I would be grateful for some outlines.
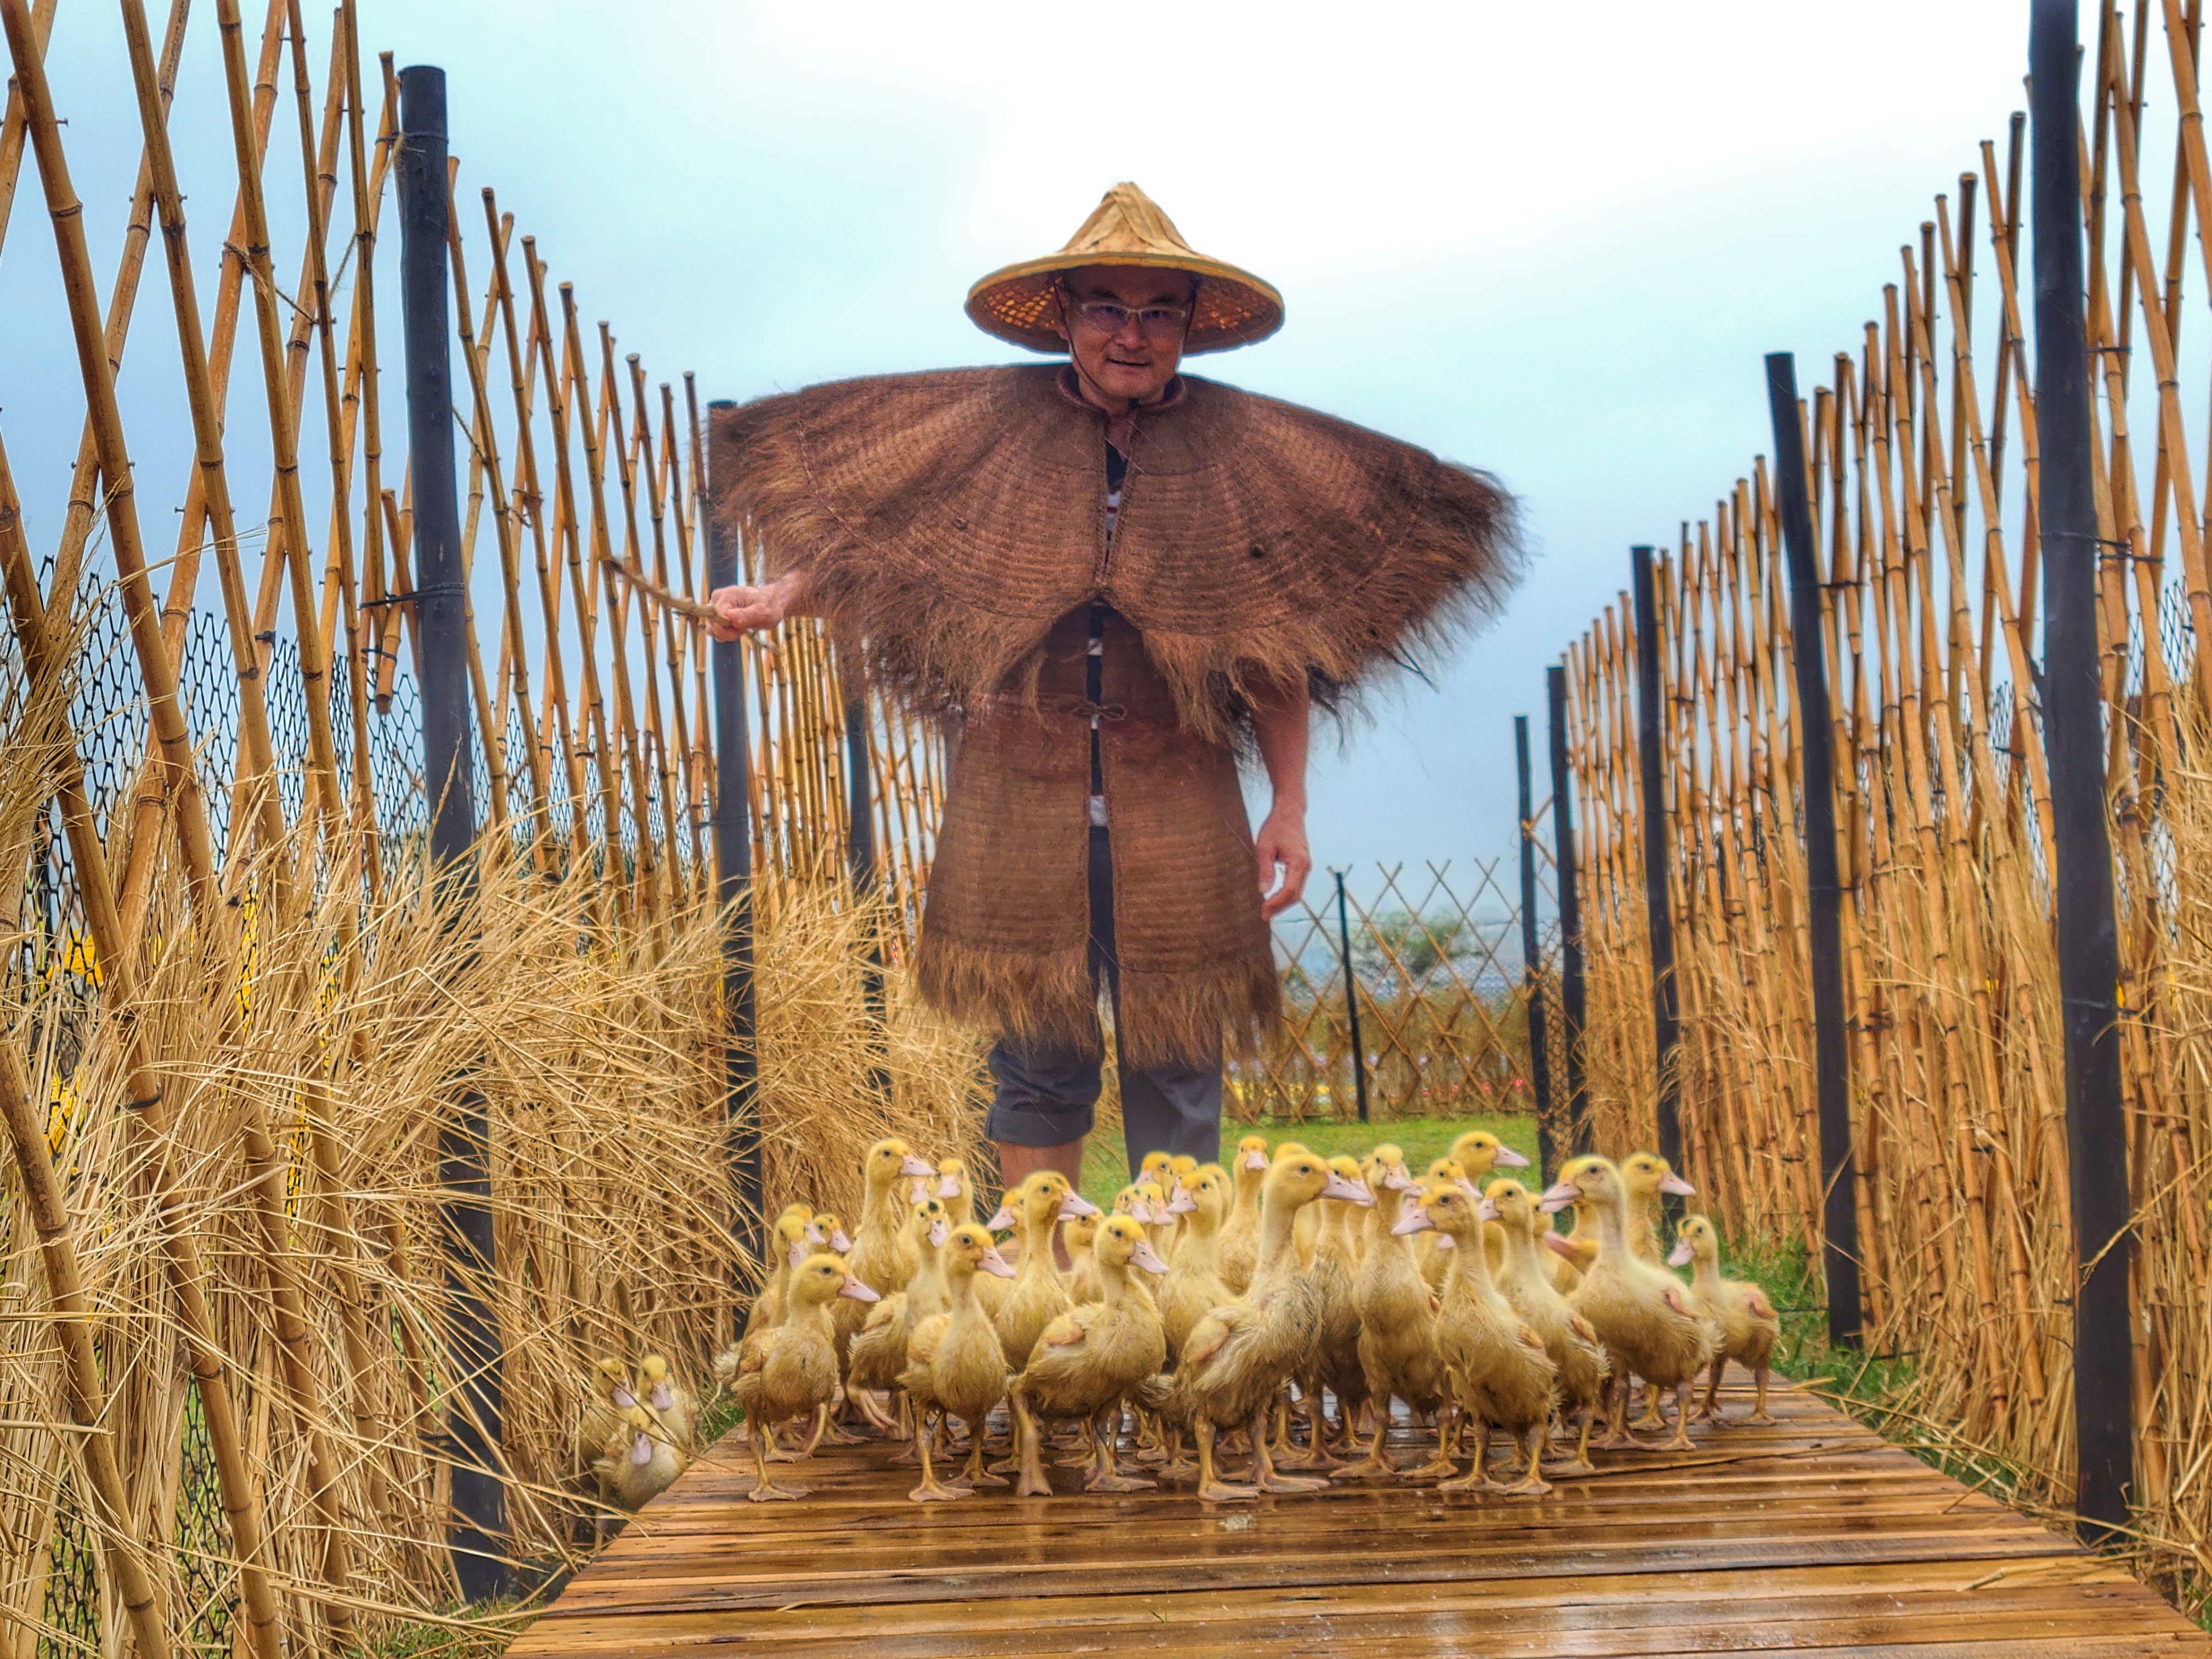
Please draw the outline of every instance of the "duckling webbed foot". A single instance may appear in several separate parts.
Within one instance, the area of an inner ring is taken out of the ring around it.
[[[1216,1427],[1211,1421],[1200,1417],[1195,1426],[1199,1454],[1200,1480],[1195,1496],[1206,1502],[1232,1502],[1256,1499],[1260,1493],[1256,1486],[1224,1482],[1217,1477],[1215,1465]]]
[[[1326,1489],[1330,1484],[1328,1480],[1285,1474],[1279,1471],[1270,1453],[1264,1435],[1259,1432],[1255,1421],[1250,1481],[1257,1492],[1282,1494],[1305,1493]]]
[[[1385,1413],[1375,1419],[1371,1437],[1365,1456],[1358,1462],[1334,1469],[1332,1480],[1346,1480],[1395,1477],[1401,1472],[1388,1453],[1386,1443],[1389,1419]]]
[[[1689,1432],[1693,1413],[1691,1407],[1691,1398],[1693,1384],[1686,1381],[1677,1386],[1676,1433],[1665,1445],[1664,1449],[1686,1451],[1694,1449],[1694,1443]]]
[[[967,1462],[959,1477],[961,1482],[971,1487],[1007,1486],[1011,1484],[999,1470],[1019,1473],[1023,1462],[1018,1449],[1013,1456],[987,1469],[984,1463],[985,1447],[981,1425],[970,1425],[971,1448]]]
[[[1156,1489],[1158,1482],[1152,1479],[1120,1474],[1117,1468],[1114,1419],[1118,1416],[1118,1407],[1109,1407],[1093,1422],[1097,1455],[1083,1484],[1085,1492],[1124,1492]]]

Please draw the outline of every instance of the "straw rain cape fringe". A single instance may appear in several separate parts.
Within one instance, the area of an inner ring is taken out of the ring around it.
[[[1064,365],[943,371],[836,383],[718,412],[713,435],[714,510],[729,530],[757,537],[772,572],[803,568],[840,639],[860,639],[872,681],[954,736],[952,773],[925,915],[918,977],[933,1004],[1026,1044],[1054,1040],[1093,1051],[1100,1041],[1086,961],[1090,703],[1083,690],[1084,610],[1097,598],[1114,607],[1100,732],[1112,849],[1122,1048],[1132,1066],[1218,1053],[1224,1028],[1244,1048],[1276,1011],[1279,992],[1232,747],[1249,744],[1253,696],[1302,678],[1325,708],[1495,609],[1519,570],[1510,499],[1490,478],[1346,422],[1186,374],[1136,417],[1115,542],[1105,541],[1103,413],[1081,401]]]

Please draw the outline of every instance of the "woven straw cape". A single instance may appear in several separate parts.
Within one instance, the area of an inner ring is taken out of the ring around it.
[[[1046,320],[1053,315],[1054,292],[1060,277],[1069,270],[1092,265],[1133,266],[1186,271],[1199,278],[1194,313],[1182,349],[1186,355],[1224,349],[1256,342],[1275,332],[1284,322],[1284,301],[1276,289],[1249,272],[1193,250],[1158,205],[1134,184],[1115,185],[1068,243],[1056,253],[1010,265],[981,279],[970,290],[964,308],[975,325],[999,338],[1038,351],[1065,355],[1067,343]]]

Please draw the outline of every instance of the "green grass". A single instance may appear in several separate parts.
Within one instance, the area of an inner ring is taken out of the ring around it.
[[[1224,1157],[1232,1151],[1237,1139],[1248,1133],[1265,1135],[1272,1144],[1287,1139],[1296,1139],[1326,1158],[1344,1154],[1360,1158],[1379,1142],[1390,1141],[1401,1147],[1408,1167],[1418,1173],[1436,1158],[1445,1154],[1455,1139],[1469,1130],[1486,1129],[1534,1161],[1537,1153],[1535,1121],[1531,1115],[1513,1115],[1443,1118],[1410,1118],[1385,1122],[1263,1121],[1251,1124],[1223,1123]],[[1123,1145],[1118,1129],[1094,1134],[1085,1146],[1083,1186],[1085,1196],[1105,1206],[1128,1179]]]

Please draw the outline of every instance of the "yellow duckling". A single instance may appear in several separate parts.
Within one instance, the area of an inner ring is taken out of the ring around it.
[[[830,1305],[840,1297],[869,1304],[879,1299],[877,1292],[855,1276],[838,1257],[823,1252],[806,1257],[793,1270],[783,1322],[747,1338],[736,1352],[730,1371],[733,1393],[752,1430],[750,1438],[757,1470],[757,1485],[748,1495],[751,1501],[787,1500],[806,1496],[805,1491],[777,1486],[767,1469],[775,1426],[807,1414],[814,1419],[808,1450],[827,1428],[830,1406],[838,1391],[839,1372]]]
[[[915,1326],[908,1340],[908,1366],[898,1380],[917,1407],[914,1440],[922,1470],[921,1482],[908,1496],[915,1502],[945,1501],[971,1495],[976,1485],[1006,1485],[1003,1478],[988,1473],[982,1464],[987,1418],[1006,1398],[1009,1378],[999,1336],[973,1292],[978,1272],[1008,1279],[1014,1272],[998,1254],[985,1227],[970,1224],[951,1230],[940,1254],[952,1301],[951,1310]],[[969,1429],[969,1456],[958,1484],[940,1483],[934,1475],[931,1455],[933,1436],[922,1417],[929,1412],[960,1419]]]
[[[1439,1492],[1495,1491],[1515,1495],[1540,1495],[1551,1490],[1540,1472],[1545,1437],[1557,1404],[1557,1369],[1539,1334],[1518,1316],[1491,1280],[1480,1228],[1497,1214],[1486,1199],[1472,1205],[1458,1183],[1440,1184],[1396,1225],[1402,1234],[1432,1228],[1449,1233],[1455,1242],[1437,1322],[1436,1340],[1451,1393],[1477,1428],[1473,1467],[1468,1475],[1439,1482]],[[1501,1430],[1523,1445],[1527,1467],[1521,1480],[1500,1486],[1486,1471],[1491,1431]]]
[[[592,1363],[590,1395],[576,1437],[580,1463],[586,1466],[603,1453],[611,1437],[623,1425],[627,1413],[638,1405],[628,1367],[619,1359],[604,1356]]]
[[[1370,1394],[1359,1358],[1358,1346],[1362,1322],[1354,1289],[1358,1260],[1348,1222],[1355,1206],[1341,1198],[1326,1194],[1309,1208],[1321,1218],[1308,1276],[1322,1301],[1322,1316],[1308,1359],[1297,1374],[1309,1430],[1309,1443],[1303,1456],[1280,1458],[1281,1467],[1332,1468],[1337,1461],[1328,1452],[1323,1390],[1336,1397],[1340,1440],[1350,1442],[1353,1416]],[[1329,1159],[1331,1172],[1371,1200],[1359,1162],[1346,1155]]]
[[[1298,1212],[1325,1194],[1366,1206],[1373,1201],[1364,1187],[1350,1184],[1310,1152],[1279,1153],[1262,1184],[1260,1247],[1251,1284],[1245,1296],[1218,1306],[1198,1322],[1184,1345],[1175,1376],[1173,1410],[1195,1428],[1200,1459],[1199,1497],[1214,1502],[1255,1498],[1259,1492],[1313,1492],[1327,1483],[1278,1473],[1269,1454],[1265,1420],[1286,1381],[1314,1340],[1322,1316],[1320,1297],[1298,1269],[1293,1236]],[[1244,1426],[1252,1443],[1252,1482],[1238,1486],[1223,1483],[1214,1470],[1214,1442],[1218,1429]]]
[[[863,1158],[861,1167],[864,1196],[848,1255],[854,1271],[885,1294],[902,1288],[918,1264],[918,1253],[904,1233],[909,1209],[908,1192],[900,1186],[902,1181],[937,1178],[936,1170],[912,1152],[904,1140],[890,1136],[873,1144]]]
[[[1146,1227],[1148,1242],[1164,1260],[1168,1249],[1167,1240],[1174,1231],[1176,1217],[1171,1210],[1167,1193],[1159,1182],[1149,1180],[1138,1182],[1129,1217]]]
[[[1541,1202],[1554,1212],[1571,1205],[1577,1212],[1577,1232],[1592,1228],[1598,1250],[1571,1305],[1587,1319],[1607,1349],[1613,1364],[1613,1410],[1604,1445],[1638,1446],[1626,1426],[1628,1373],[1641,1376],[1655,1387],[1676,1389],[1680,1416],[1671,1449],[1691,1449],[1687,1403],[1691,1385],[1718,1350],[1718,1332],[1692,1305],[1684,1287],[1662,1267],[1637,1259],[1629,1248],[1626,1188],[1619,1169],[1602,1157],[1587,1156],[1571,1161]]]
[[[1695,1188],[1674,1173],[1667,1161],[1655,1153],[1638,1152],[1621,1161],[1619,1166],[1626,1195],[1629,1249],[1638,1259],[1656,1267],[1662,1261],[1662,1248],[1659,1242],[1664,1230],[1663,1195],[1693,1196]],[[1644,1412],[1633,1426],[1639,1429],[1662,1429],[1665,1426],[1659,1390],[1647,1386],[1644,1395]]]
[[[1638,1259],[1657,1267],[1663,1256],[1660,1241],[1664,1216],[1664,1196],[1689,1197],[1697,1195],[1694,1187],[1674,1173],[1667,1161],[1654,1152],[1636,1152],[1618,1165],[1626,1200],[1628,1246]]]
[[[1722,1425],[1729,1422],[1717,1409],[1717,1396],[1727,1360],[1734,1359],[1754,1371],[1757,1391],[1754,1413],[1742,1421],[1765,1426],[1776,1421],[1767,1410],[1767,1394],[1772,1357],[1782,1334],[1779,1316],[1759,1285],[1720,1277],[1717,1235],[1708,1217],[1690,1214],[1680,1222],[1678,1243],[1668,1260],[1672,1267],[1692,1266],[1692,1302],[1721,1332],[1721,1351],[1714,1359],[1700,1418]]]
[[[1543,1233],[1540,1242],[1552,1256],[1547,1268],[1551,1281],[1562,1296],[1568,1297],[1579,1286],[1596,1254],[1596,1243],[1594,1232],[1587,1235],[1580,1231],[1564,1235],[1553,1231]]]
[[[1414,1242],[1415,1256],[1424,1279],[1433,1293],[1440,1294],[1449,1265],[1449,1254],[1455,1245],[1450,1236],[1437,1230],[1419,1234]],[[1455,1159],[1444,1155],[1431,1161],[1425,1175],[1425,1191],[1440,1183],[1458,1184],[1465,1190],[1466,1170]]]
[[[1018,1227],[1023,1246],[1019,1268],[994,1316],[1009,1370],[1025,1366],[1039,1335],[1050,1321],[1069,1308],[1068,1291],[1055,1267],[1052,1237],[1060,1220],[1098,1213],[1097,1206],[1083,1198],[1060,1172],[1048,1170],[1030,1174],[989,1224],[991,1231],[1007,1226]]]
[[[772,1227],[769,1243],[770,1276],[750,1309],[742,1335],[750,1335],[757,1329],[780,1323],[782,1301],[792,1266],[814,1249],[823,1248],[819,1238],[809,1237],[813,1218],[810,1207],[800,1202],[786,1206]]]
[[[1546,1216],[1520,1182],[1502,1178],[1491,1182],[1486,1194],[1505,1241],[1505,1263],[1497,1284],[1515,1312],[1540,1337],[1558,1370],[1562,1413],[1575,1413],[1578,1424],[1577,1452],[1569,1463],[1549,1473],[1584,1476],[1595,1472],[1588,1456],[1592,1423],[1611,1376],[1610,1359],[1594,1328],[1570,1307],[1545,1274],[1536,1241]]]
[[[1069,1267],[1065,1277],[1073,1306],[1100,1299],[1103,1291],[1093,1255],[1095,1235],[1102,1218],[1095,1216],[1077,1217],[1063,1224],[1060,1236],[1069,1255]]]
[[[893,1390],[908,1362],[908,1346],[913,1328],[926,1319],[950,1310],[950,1297],[942,1275],[939,1252],[950,1231],[942,1201],[927,1198],[913,1206],[908,1225],[919,1243],[921,1263],[905,1291],[890,1293],[868,1310],[865,1323],[850,1345],[845,1381],[846,1393],[876,1426],[902,1436],[904,1431],[878,1407],[872,1392]]]
[[[1184,1220],[1185,1236],[1160,1287],[1158,1297],[1171,1364],[1177,1357],[1192,1328],[1206,1313],[1232,1298],[1221,1272],[1221,1233],[1231,1201],[1231,1177],[1217,1164],[1200,1165],[1182,1188],[1188,1212]]]
[[[1187,1206],[1178,1204],[1178,1196],[1184,1186],[1194,1175],[1199,1165],[1197,1158],[1188,1154],[1178,1154],[1170,1158],[1166,1176],[1159,1181],[1171,1218],[1163,1237],[1153,1241],[1164,1260],[1172,1261],[1174,1251],[1181,1248]]]
[[[644,1405],[687,1458],[693,1452],[697,1412],[696,1395],[672,1374],[667,1358],[658,1353],[647,1353],[639,1363],[639,1383]]]
[[[1018,1425],[1021,1464],[1018,1497],[1050,1496],[1041,1459],[1039,1420],[1088,1420],[1091,1425],[1095,1458],[1084,1482],[1085,1491],[1121,1492],[1152,1488],[1153,1480],[1120,1474],[1115,1457],[1121,1401],[1133,1393],[1156,1401],[1165,1397],[1166,1380],[1159,1375],[1167,1352],[1162,1318],[1152,1297],[1132,1284],[1132,1268],[1158,1276],[1170,1272],[1132,1217],[1108,1217],[1098,1222],[1093,1248],[1103,1296],[1059,1316],[1046,1328],[1021,1376],[1012,1385],[1011,1395]]]
[[[622,1414],[615,1428],[610,1431],[593,1468],[604,1503],[633,1513],[671,1486],[688,1465],[688,1457],[671,1436],[642,1409],[634,1406]]]
[[[1486,1185],[1494,1170],[1527,1169],[1530,1160],[1489,1131],[1473,1129],[1456,1137],[1448,1154],[1461,1168],[1470,1200],[1479,1206]],[[1486,1225],[1483,1231],[1490,1270],[1494,1280],[1503,1265],[1504,1237],[1494,1225]]]
[[[1230,1165],[1235,1185],[1234,1203],[1221,1228],[1221,1273],[1224,1283],[1233,1293],[1242,1295],[1249,1286],[1257,1252],[1261,1187],[1271,1164],[1265,1138],[1254,1133],[1240,1139]]]
[[[949,1226],[967,1225],[974,1221],[974,1186],[965,1159],[956,1156],[940,1158],[938,1167],[939,1180],[934,1194],[945,1206]]]
[[[1376,1408],[1372,1436],[1366,1455],[1358,1462],[1335,1472],[1334,1478],[1346,1480],[1400,1474],[1386,1447],[1393,1396],[1419,1414],[1437,1414],[1449,1404],[1443,1368],[1433,1339],[1438,1304],[1423,1278],[1408,1237],[1396,1231],[1403,1203],[1421,1194],[1423,1188],[1406,1170],[1401,1149],[1387,1142],[1376,1147],[1363,1166],[1362,1177],[1376,1203],[1367,1218],[1369,1243],[1354,1281],[1354,1295],[1360,1316],[1358,1352],[1365,1382]],[[1414,1479],[1449,1479],[1458,1473],[1442,1433],[1432,1462],[1408,1473]]]

